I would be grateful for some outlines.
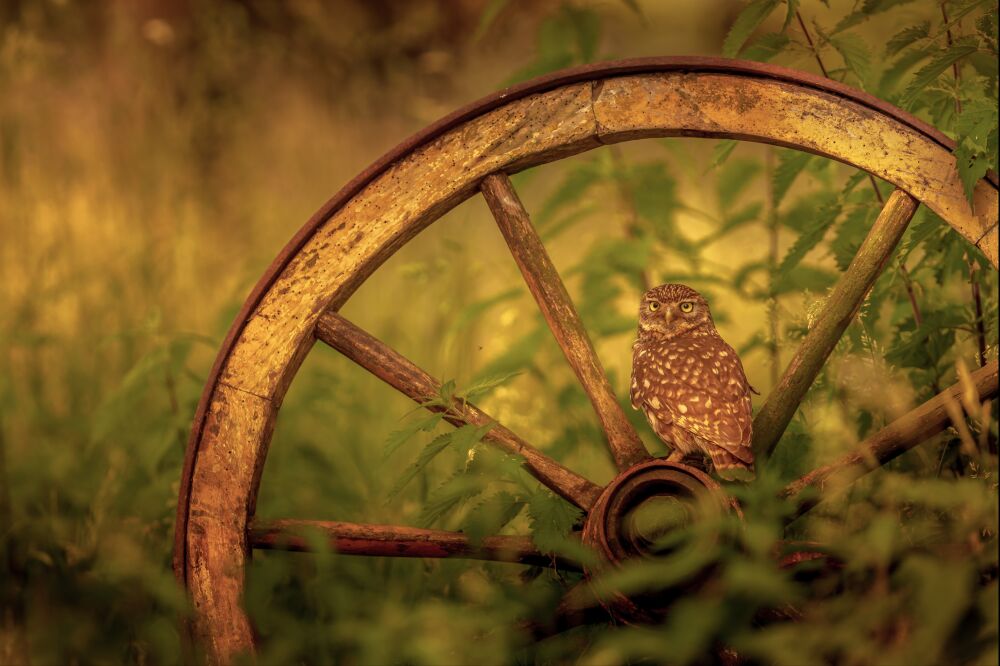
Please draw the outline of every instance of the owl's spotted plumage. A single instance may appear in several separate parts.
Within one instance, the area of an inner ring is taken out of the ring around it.
[[[717,474],[725,478],[747,480],[754,476],[754,458],[750,447],[752,431],[751,389],[736,351],[722,339],[715,327],[707,301],[696,291],[681,284],[665,284],[649,290],[640,303],[638,338],[633,347],[631,398],[633,407],[642,410],[658,436],[674,448],[672,459],[700,452],[710,456]]]

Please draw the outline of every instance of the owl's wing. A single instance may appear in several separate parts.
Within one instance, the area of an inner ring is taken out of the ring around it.
[[[634,409],[641,410],[655,433],[665,441],[672,441],[672,436],[670,426],[673,421],[672,415],[665,407],[661,398],[660,382],[663,375],[663,367],[654,350],[637,343],[633,347],[632,379],[630,390],[631,403]]]
[[[662,377],[661,400],[677,425],[703,439],[721,447],[745,463],[753,463],[753,455],[750,447],[752,435],[752,410],[749,385],[739,358],[734,350],[719,338],[679,341],[663,345],[661,357],[666,371]]]
[[[633,352],[632,373],[630,389],[630,398],[632,407],[637,410],[641,408],[642,402],[642,392],[639,387],[639,383],[643,372],[643,364],[641,360],[647,354],[647,350],[637,341],[633,346]]]

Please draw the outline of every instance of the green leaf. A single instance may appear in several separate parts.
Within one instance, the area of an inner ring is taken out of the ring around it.
[[[739,142],[732,139],[725,139],[716,143],[713,149],[712,160],[710,164],[710,168],[715,168],[726,162]]]
[[[755,40],[745,49],[741,55],[742,58],[761,62],[768,62],[782,52],[791,43],[791,39],[785,34],[781,33],[768,33]]]
[[[971,203],[976,183],[984,176],[989,169],[989,163],[986,157],[971,149],[967,144],[962,144],[955,151],[958,171],[966,197]]]
[[[453,378],[444,382],[438,390],[438,396],[439,400],[433,402],[449,407],[454,399],[456,390],[456,382]],[[426,405],[430,404],[429,402],[425,402],[421,405]]]
[[[998,122],[998,106],[996,100],[977,99],[969,102],[964,105],[955,125],[955,130],[958,144],[967,144],[970,149],[989,154],[991,147],[991,136],[996,137]]]
[[[901,257],[905,258],[924,241],[929,239],[944,228],[945,222],[938,216],[922,205],[918,210],[913,221],[909,225],[901,243]]]
[[[822,241],[827,231],[839,215],[842,205],[839,200],[828,204],[821,209],[819,217],[798,237],[783,259],[778,270],[780,276],[787,276],[796,265],[814,248]]]
[[[977,575],[970,561],[960,560],[943,567],[939,560],[925,554],[912,554],[905,559],[895,576],[909,592],[912,613],[921,628],[921,632],[913,637],[912,653],[927,663],[943,663],[949,659],[943,651],[948,644],[948,640],[962,624],[968,613],[971,592],[976,589]]]
[[[508,3],[510,0],[490,0],[482,12],[478,23],[472,38],[472,42],[478,42],[486,33],[497,17]]]
[[[459,397],[471,401],[488,393],[522,373],[521,371],[510,372],[502,373],[480,379],[459,394]]]
[[[577,208],[557,218],[552,222],[548,224],[544,230],[540,230],[540,236],[542,240],[546,244],[588,217],[597,213],[603,212],[601,206],[595,203]]]
[[[600,38],[601,24],[597,13],[592,9],[584,7],[575,7],[571,5],[564,5],[563,9],[574,28],[576,43],[580,59],[584,63],[591,62],[596,55]]]
[[[730,29],[723,43],[723,55],[727,57],[735,57],[751,35],[767,18],[780,3],[780,0],[754,0],[740,14]]]
[[[520,513],[527,502],[507,491],[501,491],[486,498],[471,509],[463,522],[462,531],[475,543],[480,542],[483,538],[497,534]]]
[[[813,155],[804,151],[788,150],[781,150],[778,156],[779,162],[773,173],[772,182],[774,205],[777,209],[781,202],[798,175],[802,172],[813,157]]]
[[[977,31],[986,43],[989,49],[996,55],[998,44],[998,16],[1000,16],[996,7],[991,10],[977,19],[975,23]]]
[[[591,162],[571,170],[563,179],[552,195],[547,198],[535,218],[536,225],[541,229],[551,222],[555,215],[566,207],[578,204],[585,193],[596,183],[601,179],[595,164]]]
[[[892,347],[886,351],[886,360],[895,365],[903,367],[928,368],[935,367],[940,360],[940,356],[953,346],[955,337],[954,327],[965,323],[965,314],[961,307],[954,306],[938,310],[928,310],[925,300],[922,304],[922,324],[914,330],[909,331]]]
[[[728,594],[745,596],[763,604],[776,607],[797,600],[800,594],[788,575],[775,566],[750,559],[736,559],[727,566],[723,579]]]
[[[799,0],[787,0],[786,4],[787,4],[786,16],[782,28],[782,34],[786,31],[795,18],[798,11],[799,4]]]
[[[985,78],[983,89],[987,97],[992,99],[996,99],[997,82],[1000,65],[996,53],[990,53],[979,51],[969,56],[968,61],[980,76]]]
[[[843,59],[846,67],[853,72],[861,83],[862,87],[866,87],[871,68],[871,54],[864,40],[855,34],[843,34],[831,38],[830,43],[836,49]]]
[[[484,491],[487,485],[486,481],[478,475],[458,471],[442,484],[429,493],[417,521],[418,526],[426,528],[430,527],[447,515]]]
[[[515,299],[521,295],[521,289],[514,288],[499,293],[493,296],[471,303],[463,308],[454,319],[449,328],[449,333],[454,334],[460,331],[495,306],[504,302]]]
[[[996,167],[998,143],[998,115],[996,99],[975,99],[965,105],[955,124],[958,146],[955,152],[957,167],[967,197],[971,204],[973,191],[977,181],[985,175],[986,171]]]
[[[440,412],[428,415],[418,420],[413,421],[406,426],[389,434],[383,447],[383,459],[387,459],[399,448],[419,432],[430,432],[442,421],[444,414]]]
[[[842,272],[846,271],[858,250],[870,227],[877,210],[874,206],[859,206],[846,215],[830,243],[830,248],[838,269]]]
[[[722,210],[729,210],[737,198],[745,189],[751,185],[755,177],[761,170],[761,163],[757,160],[741,159],[732,161],[720,170],[716,181],[717,197]]]
[[[570,543],[570,534],[574,526],[582,517],[582,512],[565,501],[546,490],[539,490],[530,496],[528,503],[528,509],[533,541],[540,550],[547,553],[555,553],[564,552]]]
[[[872,16],[886,11],[896,6],[913,2],[913,0],[864,0],[861,8],[849,14],[839,21],[831,33],[836,34],[841,32],[868,19]]]
[[[881,96],[887,98],[895,98],[896,89],[901,79],[916,65],[931,56],[931,50],[924,48],[914,48],[905,52],[888,68],[884,71],[879,81],[878,90]]]
[[[931,61],[917,72],[903,94],[902,103],[907,108],[911,107],[928,86],[935,82],[939,76],[955,63],[975,52],[977,48],[974,44],[957,44],[940,52],[933,57]]]
[[[722,225],[713,232],[701,240],[698,244],[703,246],[717,241],[730,233],[759,219],[764,205],[760,202],[752,202],[737,210],[726,215]]]
[[[529,64],[515,73],[506,83],[508,85],[581,62],[580,55],[585,38],[579,34],[578,22],[565,7],[561,12],[544,20],[539,29],[536,45],[536,58]]]
[[[773,286],[773,290],[776,295],[782,295],[788,293],[795,293],[805,290],[820,292],[824,291],[836,282],[837,276],[831,271],[816,267],[799,264],[791,269],[779,275]]]
[[[921,39],[928,37],[930,32],[930,21],[926,21],[904,29],[891,38],[886,45],[885,54],[888,56],[894,56],[904,49],[910,46],[915,42]]]
[[[732,279],[732,286],[737,291],[742,291],[752,274],[762,272],[766,273],[768,270],[768,266],[766,262],[761,261],[757,262],[752,262],[741,267],[734,275]]]
[[[656,230],[674,233],[673,220],[676,212],[680,206],[676,191],[677,187],[676,181],[663,162],[649,162],[631,167],[623,177],[632,196],[633,204],[638,215],[651,223]]]
[[[451,431],[437,436],[428,443],[421,452],[416,462],[406,468],[402,475],[396,481],[389,493],[388,499],[391,500],[397,496],[415,476],[423,470],[443,451],[450,445],[457,431]]]
[[[455,431],[449,443],[458,451],[465,454],[481,441],[484,436],[496,425],[493,421],[479,426],[471,424],[467,424],[462,426]]]

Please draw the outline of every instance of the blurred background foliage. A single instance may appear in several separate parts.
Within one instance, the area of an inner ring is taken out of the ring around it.
[[[968,186],[997,163],[997,5],[995,1],[581,0],[262,1],[85,3],[68,0],[6,0],[0,11],[0,663],[175,663],[183,658],[178,622],[189,610],[169,568],[176,495],[187,431],[211,361],[242,300],[277,251],[322,202],[381,153],[446,112],[504,85],[566,66],[616,57],[683,54],[740,56],[824,74],[907,108],[957,139],[959,170]],[[695,558],[719,566],[715,583],[674,603],[661,627],[596,625],[537,642],[519,628],[525,619],[543,623],[578,574],[479,562],[376,560],[334,554],[259,553],[251,565],[246,604],[262,636],[262,663],[704,663],[722,642],[760,663],[997,663],[996,410],[967,400],[969,438],[951,428],[783,530],[790,507],[773,498],[783,483],[855,446],[864,437],[956,380],[956,363],[972,368],[997,355],[997,278],[983,256],[923,208],[755,485],[733,489],[745,504],[746,528]],[[739,349],[751,381],[765,396],[891,190],[845,166],[795,151],[728,142],[670,138],[608,147],[523,173],[514,179],[571,291],[620,396],[625,397],[637,298],[646,285],[680,280],[707,294],[723,336]],[[574,550],[567,536],[578,514],[469,434],[448,438],[444,426],[417,420],[408,402],[327,349],[316,347],[284,403],[261,488],[258,515],[440,526],[472,534],[529,533],[546,552]],[[614,476],[594,414],[538,314],[482,201],[464,203],[396,254],[345,305],[345,314],[436,375],[467,388],[491,376],[477,400],[502,423],[598,483]],[[847,564],[837,586],[809,585],[770,558],[775,543],[786,536],[823,541]],[[673,556],[624,570],[615,584],[640,590],[683,575],[691,560]],[[797,623],[760,624],[761,609],[798,607]],[[651,451],[665,452],[640,417],[634,419]]]

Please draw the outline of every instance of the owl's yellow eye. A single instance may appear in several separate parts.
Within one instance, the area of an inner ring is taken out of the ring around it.
[[[650,311],[657,311],[660,307],[660,303],[655,301],[651,301],[653,302],[650,302],[648,308],[649,306]]]
[[[694,303],[690,301],[686,301],[680,303],[679,307],[682,313],[690,313],[694,308]]]

